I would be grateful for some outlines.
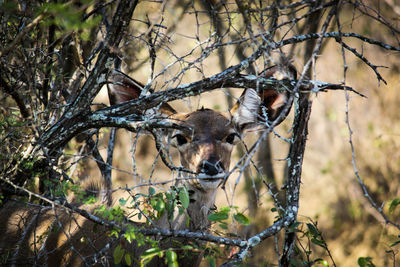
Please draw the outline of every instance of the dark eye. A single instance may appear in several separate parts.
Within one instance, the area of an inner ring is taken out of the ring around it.
[[[187,141],[186,137],[180,134],[177,134],[173,137],[176,138],[177,142],[178,145],[180,146],[187,143]]]
[[[231,133],[233,134],[230,134],[226,137],[225,142],[230,143],[228,144],[233,144],[233,143],[235,139],[236,134],[235,133]]]

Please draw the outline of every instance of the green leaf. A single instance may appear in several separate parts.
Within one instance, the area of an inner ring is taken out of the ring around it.
[[[361,267],[375,267],[375,266],[372,262],[372,258],[370,257],[361,257],[359,258],[358,259],[358,265]]]
[[[149,187],[148,191],[149,193],[149,195],[153,195],[157,192],[156,191],[153,187]]]
[[[298,226],[302,224],[303,223],[297,222],[295,222],[291,224],[288,229],[288,232],[293,233],[298,231]]]
[[[155,209],[156,204],[157,200],[156,198],[150,198],[150,205]]]
[[[395,209],[400,203],[400,198],[396,198],[392,200],[389,207],[389,212],[392,213],[393,213]]]
[[[170,249],[166,251],[166,257],[168,265],[169,266],[171,266],[169,265],[177,262],[177,254],[172,250]]]
[[[165,209],[165,203],[163,199],[161,198],[159,198],[156,203],[155,208],[156,211],[161,212]]]
[[[320,264],[324,266],[329,266],[329,263],[327,261],[320,258],[313,261],[316,262],[314,263]],[[313,265],[313,267],[315,266],[317,265]]]
[[[216,221],[220,222],[229,218],[229,213],[224,211],[219,211],[221,212],[216,212],[208,215],[208,219],[211,221]]]
[[[120,198],[119,201],[120,205],[123,206],[127,203],[127,200],[126,200],[122,198]]]
[[[126,253],[124,257],[125,263],[129,266],[131,266],[132,261],[131,258],[130,254],[128,253]]]
[[[146,259],[150,259],[153,258],[153,257],[158,255],[158,256],[162,257],[163,254],[161,249],[159,248],[151,248],[147,250],[141,255],[142,260]]]
[[[228,226],[227,223],[223,222],[219,224],[219,227],[225,230],[228,230]]]
[[[220,208],[220,212],[224,212],[229,213],[230,211],[230,207],[224,206],[226,207],[222,207]]]
[[[179,214],[180,215],[184,214],[184,208],[182,206],[178,206],[178,210]]]
[[[249,217],[248,219],[244,214],[241,213],[237,213],[233,215],[234,219],[238,222],[243,225],[249,225],[250,223]]]
[[[390,245],[390,247],[393,247],[399,244],[400,242],[400,240],[399,240],[395,242]]]
[[[113,255],[114,260],[114,264],[116,264],[116,265],[120,263],[124,254],[125,250],[120,246],[122,245],[118,245],[114,250]]]
[[[134,241],[136,238],[136,234],[134,228],[135,227],[129,227],[124,234],[125,235],[123,235],[126,240],[130,243],[131,243],[133,239]]]
[[[322,261],[318,262],[324,266],[329,266],[329,263],[325,260],[320,260]]]
[[[171,262],[173,263],[168,263],[168,267],[179,267],[178,263],[176,262]]]
[[[326,248],[326,245],[324,241],[316,238],[312,238],[311,241],[313,243],[323,248]]]
[[[84,200],[84,204],[88,205],[91,204],[96,203],[97,199],[95,196],[89,195],[91,196],[89,196]]]
[[[179,199],[181,203],[184,208],[188,208],[190,202],[189,195],[188,191],[187,191],[186,187],[181,187],[179,193]]]
[[[208,257],[209,263],[209,267],[215,267],[216,265],[215,258],[210,256]]]
[[[312,236],[316,238],[320,236],[318,235],[320,235],[318,230],[317,229],[313,224],[309,223],[307,223],[307,226],[309,231],[312,235]]]
[[[361,267],[365,267],[367,262],[365,258],[364,257],[360,257],[359,259],[358,257],[358,265]]]
[[[170,201],[172,201],[176,199],[176,191],[169,191],[165,192],[165,194],[166,198]]]
[[[119,230],[114,228],[110,231],[110,235],[113,236],[115,236],[117,239],[119,236]]]

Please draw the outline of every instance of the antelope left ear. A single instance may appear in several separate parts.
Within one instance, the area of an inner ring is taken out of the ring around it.
[[[258,120],[259,109],[261,104],[261,99],[257,93],[254,89],[248,88],[250,89],[245,90],[240,98],[236,104],[231,108],[230,113],[232,116],[232,121],[236,129],[240,132],[244,132],[244,131],[255,127]]]
[[[258,94],[253,88],[247,88],[238,101],[231,110],[232,120],[238,131],[243,132],[254,130],[260,130],[266,126],[264,125],[269,125],[273,123],[277,125],[285,119],[291,108],[287,108],[286,114],[281,114],[287,105],[292,105],[288,103],[289,99],[288,92],[279,93],[273,90],[266,90]]]
[[[288,91],[279,92],[271,89],[257,93],[254,89],[248,88],[243,93],[239,100],[231,110],[232,120],[237,130],[241,133],[252,130],[258,130],[263,128],[267,125],[271,125],[272,123],[276,126],[285,119],[289,112],[292,104],[288,102],[292,100],[291,99]],[[290,79],[292,80],[296,78],[297,71],[293,65],[289,64],[284,66],[273,66],[266,69],[260,74],[266,78],[273,78],[277,80]],[[285,111],[285,115],[281,113]]]

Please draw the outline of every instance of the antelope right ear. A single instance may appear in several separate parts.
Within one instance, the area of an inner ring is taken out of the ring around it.
[[[125,102],[139,98],[141,96],[144,86],[139,82],[135,80],[121,72],[117,70],[113,69],[109,73],[107,81],[107,86],[110,104],[113,105]],[[171,115],[177,112],[167,103],[163,103],[160,108],[160,112],[166,115]],[[150,93],[153,91],[149,89]]]

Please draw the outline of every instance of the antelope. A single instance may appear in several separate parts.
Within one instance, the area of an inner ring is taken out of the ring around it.
[[[230,111],[225,113],[210,109],[203,108],[187,113],[179,113],[167,103],[163,103],[156,112],[167,120],[173,122],[181,127],[177,129],[163,131],[168,143],[179,151],[181,166],[190,173],[190,179],[179,179],[175,185],[185,186],[190,194],[190,202],[185,213],[176,215],[171,222],[167,216],[163,216],[155,223],[157,227],[170,229],[208,232],[210,228],[210,223],[207,217],[214,205],[218,189],[227,177],[229,171],[232,149],[247,132],[262,128],[266,125],[277,125],[286,117],[291,105],[288,91],[279,92],[272,90],[268,90],[258,93],[253,88],[247,88]],[[67,224],[70,229],[75,229],[69,236],[65,233],[57,233],[65,238],[51,236],[56,234],[51,232],[45,243],[39,248],[33,249],[28,241],[32,242],[32,235],[45,232],[33,230],[33,216],[37,216],[36,220],[45,226],[44,230],[53,225],[48,222],[57,218],[57,211],[43,211],[41,215],[37,209],[28,209],[19,206],[18,211],[6,215],[14,224],[20,224],[23,229],[19,234],[27,236],[6,245],[4,238],[0,239],[0,254],[4,254],[6,247],[15,249],[7,250],[14,260],[19,257],[18,252],[22,254],[22,248],[26,249],[24,257],[31,257],[41,263],[45,262],[52,266],[82,263],[84,259],[102,248],[107,242],[103,228],[97,235],[101,240],[91,242],[89,247],[79,242],[81,235],[75,233],[87,228],[89,233],[93,223],[82,220],[81,216],[77,219],[70,220]],[[111,105],[117,104],[136,99],[142,94],[143,85],[121,72],[114,70],[110,74],[108,80],[108,89]],[[274,76],[278,79],[286,78],[293,79],[296,74],[290,67],[287,73],[277,66],[265,70],[262,74],[266,78]],[[198,266],[202,258],[202,253],[187,256],[179,255],[179,266]],[[130,249],[134,258],[139,259],[144,249],[133,245]],[[154,259],[148,266],[163,266],[166,262],[162,259]],[[12,235],[6,225],[0,222],[0,231]],[[161,240],[160,245],[165,248],[171,246],[171,240]],[[68,246],[73,247],[72,251],[66,251]],[[24,226],[20,220],[29,221]],[[185,244],[186,240],[181,239],[179,241]],[[61,217],[67,217],[61,212]],[[91,246],[92,252],[88,252]]]

